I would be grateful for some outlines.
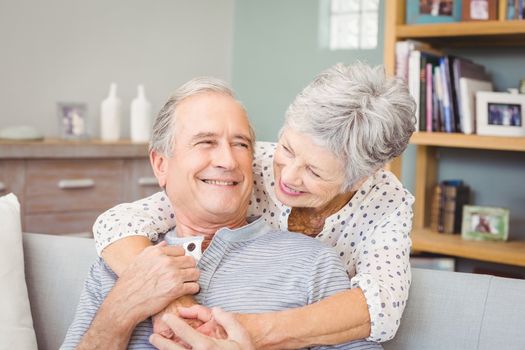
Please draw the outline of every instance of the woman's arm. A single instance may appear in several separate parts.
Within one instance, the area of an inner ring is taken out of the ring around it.
[[[119,277],[121,274],[146,247],[153,245],[147,236],[127,236],[126,237],[118,240],[108,246],[102,251],[101,255],[104,260]]]
[[[329,345],[339,344],[354,340],[367,338],[370,334],[370,318],[366,300],[360,288],[354,288],[334,295],[316,303],[299,308],[264,314],[250,314],[238,315],[239,322],[247,329],[255,344],[257,349],[295,349],[322,344]]]
[[[167,232],[175,226],[175,217],[170,202],[163,191],[151,196],[134,202],[117,205],[100,215],[93,226],[93,230],[97,251],[118,276],[124,270],[138,253],[151,244],[150,241],[158,239],[158,234]]]

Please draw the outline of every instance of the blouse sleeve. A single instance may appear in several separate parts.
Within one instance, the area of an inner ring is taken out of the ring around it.
[[[158,233],[165,233],[175,226],[175,216],[170,201],[163,190],[146,198],[130,203],[124,203],[116,206],[106,211],[98,217],[93,227],[93,231],[98,255],[110,244],[120,239],[131,236],[143,236],[148,238],[153,241],[158,240]]]
[[[412,206],[414,199],[410,193],[406,192],[404,201],[398,205],[397,209],[393,211],[377,224],[371,234],[364,238],[358,253],[356,268],[356,274],[351,280],[352,288],[357,287],[361,288],[366,298],[371,320],[371,333],[367,340],[378,342],[384,342],[393,338],[397,332],[408,297],[411,280],[409,257],[411,242],[409,235],[412,224]]]

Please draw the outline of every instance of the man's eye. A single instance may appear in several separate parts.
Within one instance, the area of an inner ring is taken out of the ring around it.
[[[198,145],[213,145],[215,142],[212,140],[203,140],[196,143]]]
[[[240,142],[239,143],[235,143],[234,145],[240,147],[242,147],[248,149],[250,148],[250,145],[246,143]]]

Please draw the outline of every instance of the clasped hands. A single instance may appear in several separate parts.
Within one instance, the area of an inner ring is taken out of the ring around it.
[[[210,309],[200,305],[195,305],[188,308],[183,306],[189,306],[195,303],[191,296],[199,291],[198,282],[199,274],[194,258],[184,255],[184,249],[176,246],[168,246],[163,242],[158,245],[146,248],[122,274],[114,288],[110,294],[112,303],[121,307],[121,312],[136,324],[153,315],[154,333],[150,339],[151,343],[158,348],[167,350],[191,348],[196,349],[204,348],[209,349],[255,349],[247,332],[232,315],[217,308]]]

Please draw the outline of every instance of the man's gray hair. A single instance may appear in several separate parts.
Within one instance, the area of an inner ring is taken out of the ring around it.
[[[383,66],[371,67],[361,62],[350,65],[338,64],[320,73],[295,99],[286,112],[284,127],[288,127],[312,137],[315,142],[331,151],[338,158],[343,160],[346,173],[342,191],[349,191],[363,178],[369,176],[392,159],[400,155],[406,148],[410,138],[415,129],[415,115],[416,105],[405,84],[398,77],[387,78]]]
[[[197,77],[187,82],[178,88],[169,98],[158,114],[153,125],[152,135],[149,149],[166,156],[171,156],[172,150],[175,140],[176,108],[184,99],[203,93],[217,93],[232,97],[246,113],[244,106],[236,99],[232,90],[227,83],[219,79],[211,77]],[[255,134],[250,123],[250,134],[252,141],[252,150],[255,140]]]

